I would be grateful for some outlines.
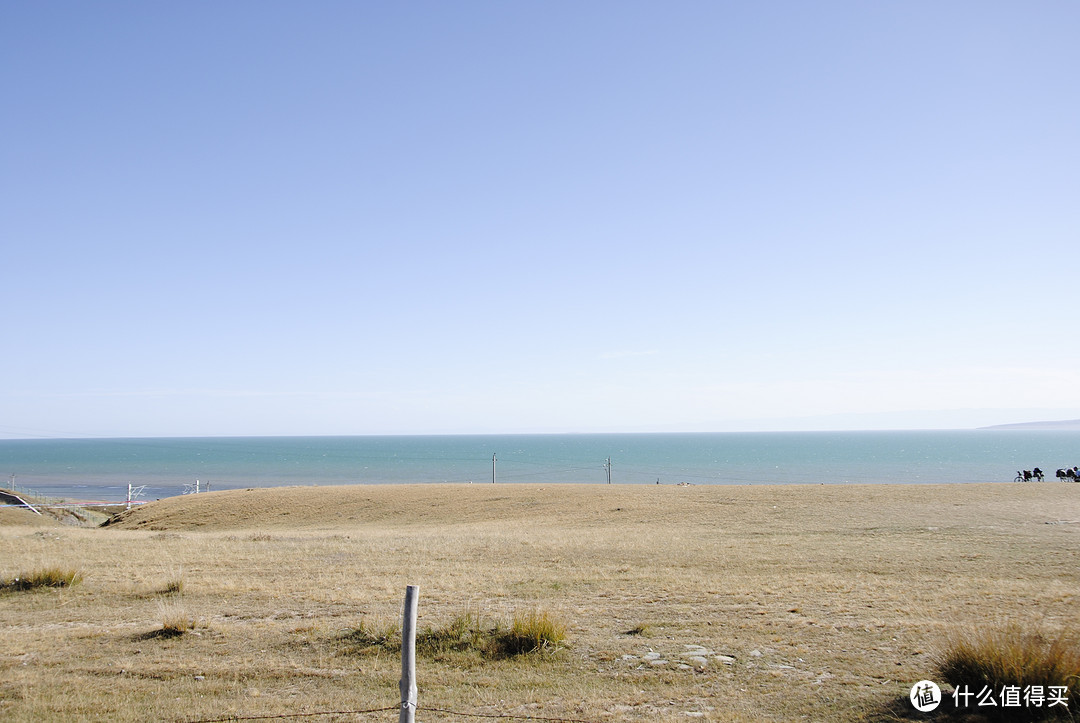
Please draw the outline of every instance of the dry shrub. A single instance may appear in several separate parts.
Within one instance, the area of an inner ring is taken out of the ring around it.
[[[11,579],[0,582],[0,591],[23,591],[44,588],[62,588],[74,585],[82,581],[82,574],[78,570],[58,567],[48,567],[17,576]]]
[[[946,681],[955,687],[965,685],[976,692],[986,686],[1000,692],[1005,685],[1021,687],[1021,691],[1029,686],[1043,686],[1048,693],[1050,687],[1065,687],[1069,691],[1068,710],[1075,711],[1080,705],[1080,639],[1075,632],[1066,631],[1053,635],[1047,635],[1037,628],[1029,630],[1014,623],[1003,627],[982,629],[971,633],[954,635],[939,662],[939,670]],[[1022,708],[1025,716],[1037,715],[1040,711],[1046,716],[1067,712],[1063,705],[1052,708]]]

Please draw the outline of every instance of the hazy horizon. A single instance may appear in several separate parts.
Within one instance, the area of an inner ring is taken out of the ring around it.
[[[308,437],[421,436],[495,436],[623,434],[797,433],[804,432],[943,431],[981,430],[998,427],[1023,429],[1044,426],[1048,429],[1080,430],[1080,419],[1042,419],[1021,421],[962,424],[956,423],[957,416],[967,419],[1000,419],[1002,414],[993,412],[980,414],[958,410],[951,414],[947,411],[936,415],[915,414],[922,419],[936,418],[942,421],[938,425],[906,426],[899,422],[909,417],[903,413],[876,415],[855,415],[863,423],[838,426],[837,419],[851,419],[853,415],[835,415],[804,421],[800,427],[797,420],[758,420],[756,425],[748,421],[737,421],[726,424],[704,425],[698,428],[681,427],[646,429],[558,429],[404,432],[400,431],[321,434],[296,434],[288,433],[259,435],[255,434],[152,434],[102,435],[39,431],[35,433],[12,434],[0,428],[0,440],[37,439],[183,438]]]

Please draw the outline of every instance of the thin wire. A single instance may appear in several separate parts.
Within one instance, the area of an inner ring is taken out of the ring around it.
[[[187,720],[183,723],[225,723],[229,721],[262,720],[299,718],[334,715],[365,714],[400,710],[398,705],[379,708],[364,710],[324,711],[305,713],[242,716],[235,715],[219,718],[209,719]]]
[[[437,712],[466,717],[497,719],[528,720],[547,721],[561,723],[594,723],[594,721],[579,719],[509,714],[496,714],[466,713],[445,709],[423,706],[417,706],[417,712],[424,711]]]
[[[298,718],[305,718],[335,715],[355,715],[394,711],[399,710],[399,706],[389,706],[380,708],[361,710],[322,711],[305,713],[242,716],[236,715],[211,719],[186,720],[182,723],[226,723],[233,721],[268,720]],[[511,714],[500,714],[468,713],[447,709],[423,706],[417,706],[416,711],[438,712],[463,717],[512,720],[548,721],[550,723],[593,723],[595,722],[583,719]]]

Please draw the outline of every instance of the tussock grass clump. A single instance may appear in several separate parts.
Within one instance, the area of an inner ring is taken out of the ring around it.
[[[45,588],[60,588],[69,587],[82,581],[82,573],[75,569],[56,567],[48,567],[17,576],[13,578],[0,582],[0,592],[9,591],[24,591]]]
[[[474,654],[489,659],[512,657],[539,651],[551,651],[564,646],[566,639],[566,625],[552,617],[549,613],[537,611],[516,614],[508,625],[483,625],[478,614],[469,612],[459,615],[443,626],[422,628],[416,632],[416,647],[418,654],[433,656],[456,653]],[[401,648],[401,629],[399,625],[377,626],[361,621],[360,625],[340,638],[358,652],[374,648],[399,654]]]
[[[487,632],[481,629],[479,616],[472,613],[467,612],[456,617],[448,624],[439,628],[426,628],[417,632],[417,650],[423,653],[436,654],[454,651],[461,652],[472,650],[483,650],[486,646],[485,640]]]
[[[159,592],[162,595],[178,595],[182,593],[183,589],[183,579],[178,577],[168,580]]]
[[[532,611],[515,615],[509,629],[495,633],[494,641],[499,651],[505,655],[518,655],[543,650],[553,650],[562,646],[566,639],[566,625],[556,619],[546,612],[540,611]]]
[[[197,620],[189,614],[185,606],[175,603],[158,605],[162,624],[162,628],[158,634],[161,637],[177,637],[181,636],[197,627]]]
[[[347,632],[339,638],[345,644],[350,652],[363,652],[370,649],[376,649],[394,652],[400,652],[401,646],[401,630],[400,625],[392,624],[379,625],[362,619],[357,627]]]
[[[1043,686],[1048,692],[1050,687],[1065,687],[1069,690],[1068,711],[1080,709],[1080,637],[1074,632],[1064,632],[1048,636],[1038,629],[1028,631],[1015,623],[1004,627],[983,629],[970,634],[954,635],[939,660],[939,669],[945,680],[954,686],[967,685],[969,689],[980,690],[984,685],[999,691],[1006,685],[1019,686],[1022,690],[1029,686]],[[1027,716],[1042,714],[1047,717],[1064,712],[1064,705],[1052,708],[1024,708]]]
[[[648,623],[640,623],[625,632],[625,635],[647,637],[652,637],[654,634],[654,627]]]

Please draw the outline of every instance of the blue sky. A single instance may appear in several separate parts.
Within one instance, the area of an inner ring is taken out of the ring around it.
[[[1,131],[0,180],[5,352],[0,357],[0,437],[644,431],[944,427],[1080,417],[1080,92],[1080,5],[1070,2],[259,2],[61,2],[0,4]]]

